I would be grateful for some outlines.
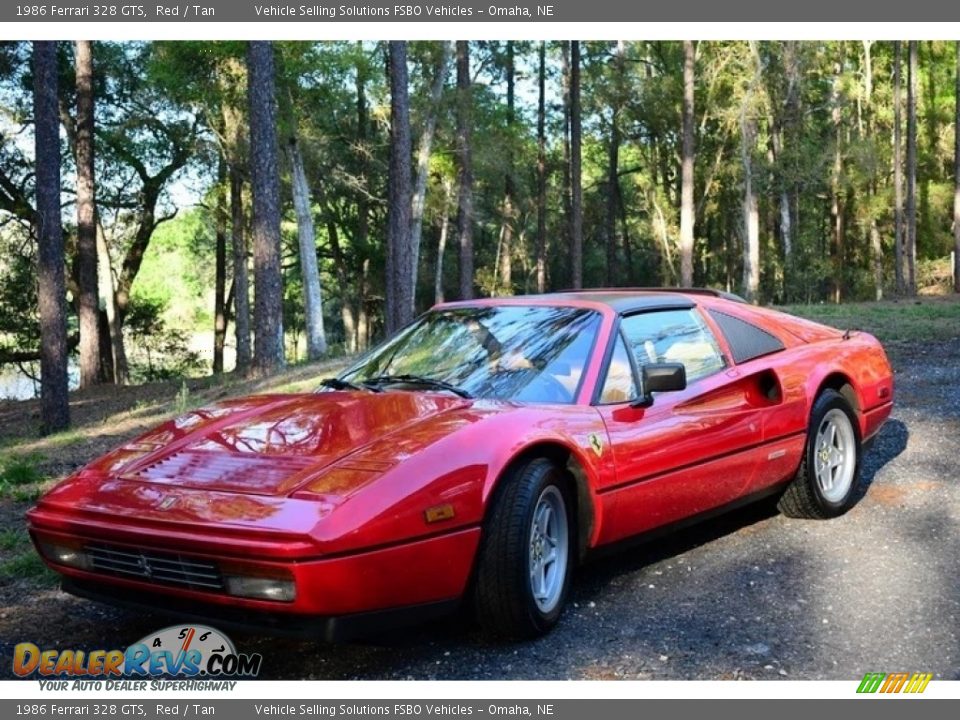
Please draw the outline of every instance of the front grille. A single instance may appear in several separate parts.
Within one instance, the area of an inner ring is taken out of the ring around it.
[[[88,545],[86,549],[94,569],[107,574],[152,582],[208,591],[222,591],[224,587],[223,579],[215,563],[193,557],[178,554],[102,545]]]

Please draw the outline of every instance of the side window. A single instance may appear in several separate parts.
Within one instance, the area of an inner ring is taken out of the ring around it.
[[[724,360],[715,339],[698,314],[691,309],[643,313],[626,317],[620,325],[638,365],[662,362],[680,362],[685,366],[688,383],[712,374],[724,368]]]
[[[612,404],[625,402],[635,399],[638,395],[634,375],[626,346],[622,337],[618,337],[610,362],[599,400],[600,404]]]
[[[784,343],[772,334],[741,319],[720,311],[710,310],[710,315],[719,327],[726,339],[735,363],[740,364],[756,358],[761,357],[784,350]]]

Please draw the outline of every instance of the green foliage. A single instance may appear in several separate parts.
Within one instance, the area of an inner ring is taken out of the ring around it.
[[[12,455],[5,457],[0,457],[0,491],[11,488],[40,483],[44,478],[38,467],[41,458],[35,455]]]
[[[0,531],[0,551],[10,551],[29,544],[29,538],[26,532],[20,528],[8,528]]]
[[[165,325],[188,333],[195,328],[212,326],[213,289],[214,277],[213,257],[215,240],[212,213],[200,206],[179,214],[173,219],[159,226],[155,232],[145,256],[133,290],[133,300],[136,304],[158,307]]]
[[[131,304],[126,321],[126,330],[131,340],[129,354],[132,376],[141,381],[163,380],[195,373],[202,368],[203,364],[199,356],[189,345],[190,338],[185,331],[169,327],[163,317],[168,305],[161,300],[152,298],[138,298]]]
[[[1,563],[0,564],[0,585],[4,585],[21,580],[28,580],[43,586],[55,586],[59,580],[58,576],[47,567],[36,552],[30,548]]]
[[[876,295],[871,234],[875,229],[881,243],[882,290],[892,291],[894,230],[892,42],[697,42],[695,76],[695,283],[740,291],[743,271],[745,161],[759,200],[760,301],[786,303],[868,299]],[[96,42],[98,212],[117,280],[131,282],[125,317],[135,380],[199,373],[206,367],[196,349],[212,347],[214,258],[218,229],[230,238],[224,177],[232,168],[243,181],[244,231],[250,234],[245,42]],[[281,182],[284,323],[291,360],[302,354],[304,322],[296,218],[291,205],[289,147],[293,137],[302,151],[312,206],[328,343],[337,352],[354,352],[381,333],[384,304],[389,105],[383,42],[275,42]],[[672,41],[582,42],[584,285],[657,285],[678,283],[683,44]],[[475,286],[481,294],[532,293],[536,285],[538,41],[484,41],[471,43]],[[35,349],[37,324],[34,248],[29,209],[33,188],[29,43],[0,43],[0,173],[5,191],[0,208],[0,351]],[[943,291],[950,283],[944,260],[951,248],[956,54],[953,42],[921,42],[918,84],[918,279],[921,287]],[[443,46],[431,40],[409,43],[411,121],[414,149],[429,117],[436,117],[415,296],[418,312],[433,304],[440,235],[447,228],[440,286],[446,299],[458,298],[455,77],[452,66],[438,104],[430,91]],[[569,287],[572,278],[565,173],[569,140],[564,108],[566,42],[546,43],[546,256],[548,290]],[[68,116],[74,107],[72,44],[60,43],[61,99]],[[73,195],[64,193],[68,269],[73,267],[75,242]],[[512,123],[506,97],[510,47],[514,52],[515,104]],[[74,162],[65,137],[63,177],[72,177]],[[505,197],[512,184],[513,216],[506,217]],[[791,226],[788,238],[781,214],[786,203]],[[745,126],[756,127],[755,138],[744,145]],[[129,276],[147,239],[135,280]],[[504,280],[504,259],[512,266],[510,282]],[[609,180],[614,156],[616,183]]]
[[[33,247],[30,237],[21,229],[11,227],[0,229],[0,350],[7,349],[35,348],[39,330],[37,307],[37,285]]]
[[[27,487],[15,487],[11,489],[9,494],[15,502],[22,503],[34,503],[41,495],[43,491],[40,487],[34,486],[29,486]]]
[[[42,492],[42,484],[46,479],[39,467],[42,458],[35,454],[0,456],[0,497],[7,497],[17,502],[34,502]]]

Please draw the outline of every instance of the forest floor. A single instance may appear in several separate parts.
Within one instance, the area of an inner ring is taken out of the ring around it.
[[[869,671],[932,671],[937,678],[960,679],[960,459],[960,297],[911,301],[789,307],[792,312],[839,327],[871,331],[885,343],[896,373],[896,409],[864,460],[859,501],[849,513],[831,522],[796,521],[778,515],[770,503],[753,506],[584,567],[575,582],[571,606],[554,632],[535,642],[514,645],[489,643],[462,616],[350,645],[328,646],[308,641],[233,635],[241,651],[264,653],[263,677],[291,679],[568,679],[854,679]],[[38,560],[24,531],[23,514],[44,488],[97,455],[173,415],[223,397],[258,392],[290,392],[314,388],[318,379],[336,372],[344,361],[298,366],[266,381],[202,379],[78,392],[71,395],[72,431],[37,440],[37,401],[0,402],[0,674],[7,677],[13,644],[26,640],[48,646],[94,648],[131,642],[169,623],[165,618],[132,613],[73,598],[57,590],[56,579]]]

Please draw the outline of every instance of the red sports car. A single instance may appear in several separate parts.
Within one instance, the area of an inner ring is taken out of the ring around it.
[[[793,516],[824,519],[844,512],[853,502],[862,449],[892,412],[892,372],[879,341],[866,333],[838,330],[745,303],[732,296],[708,290],[601,290],[451,303],[437,306],[311,394],[257,396],[225,401],[178,417],[83,468],[48,492],[28,514],[30,533],[45,561],[63,576],[63,589],[85,597],[177,613],[180,617],[341,638],[471,603],[482,625],[500,634],[529,637],[547,631],[562,614],[573,570],[596,549],[777,492],[781,511]]]

